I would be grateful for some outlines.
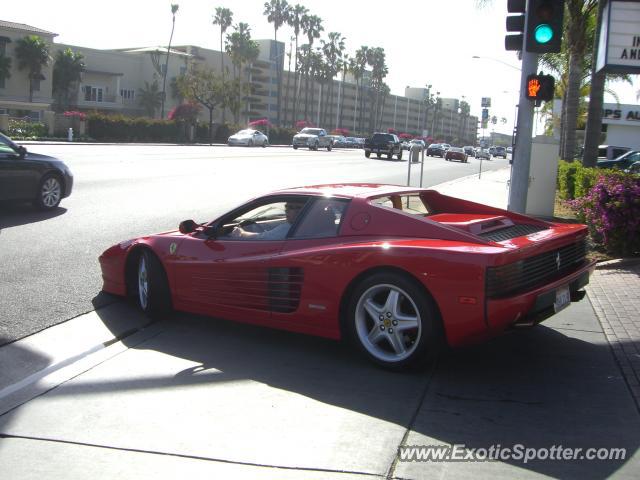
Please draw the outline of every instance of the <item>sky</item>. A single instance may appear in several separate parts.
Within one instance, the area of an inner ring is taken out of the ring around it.
[[[507,118],[507,123],[494,127],[497,132],[511,133],[515,118],[515,106],[518,102],[520,63],[515,52],[504,51],[506,0],[494,0],[481,9],[475,0],[396,0],[392,2],[378,2],[354,0],[290,0],[291,4],[299,3],[323,19],[324,39],[329,31],[339,32],[344,36],[347,53],[352,54],[363,45],[384,48],[390,72],[385,80],[393,94],[404,95],[405,86],[418,87],[432,85],[432,91],[446,98],[463,98],[470,104],[472,115],[481,115],[481,97],[489,97],[493,100],[490,115]],[[173,44],[179,45],[189,44],[219,50],[219,27],[211,23],[216,6],[231,8],[234,23],[243,22],[250,24],[253,39],[274,38],[274,29],[263,13],[265,0],[112,0],[100,3],[86,0],[23,0],[14,2],[0,14],[2,20],[23,23],[57,33],[55,42],[101,49],[167,45],[171,29],[171,3],[178,3]],[[609,84],[623,103],[637,104],[636,92],[640,87],[640,81],[636,74],[634,86],[618,83]],[[278,30],[278,40],[288,42],[293,33],[287,26]],[[614,101],[609,95],[604,101]]]

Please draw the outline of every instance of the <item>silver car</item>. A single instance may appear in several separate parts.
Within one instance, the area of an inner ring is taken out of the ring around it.
[[[269,145],[268,137],[260,131],[251,129],[246,129],[240,131],[233,135],[228,138],[228,145],[232,146],[239,145],[252,147],[253,146],[260,146],[265,147]]]
[[[293,137],[292,145],[294,150],[300,147],[307,147],[311,150],[317,150],[320,148],[327,148],[328,152],[332,150],[333,142],[332,137],[328,136],[325,130],[320,128],[313,128],[307,127],[302,130]]]

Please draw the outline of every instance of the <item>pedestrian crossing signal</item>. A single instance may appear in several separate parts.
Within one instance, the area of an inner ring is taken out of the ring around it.
[[[551,101],[554,97],[555,81],[554,76],[541,74],[533,74],[527,76],[526,91],[526,97],[527,99],[536,101],[536,105],[540,105],[541,101]]]

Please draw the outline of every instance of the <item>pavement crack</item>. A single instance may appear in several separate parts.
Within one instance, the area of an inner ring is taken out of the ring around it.
[[[83,447],[96,448],[125,452],[164,456],[186,459],[212,462],[244,466],[275,469],[285,470],[315,472],[363,476],[371,478],[378,478],[382,479],[386,476],[371,473],[348,470],[295,466],[277,465],[263,464],[252,462],[245,462],[220,458],[161,451],[99,444],[69,440],[41,437],[0,433],[0,439],[11,439],[53,443],[67,445],[71,445]]]
[[[396,478],[394,475],[399,459],[399,448],[406,444],[410,433],[412,430],[430,387],[433,378],[437,369],[438,363],[438,358],[436,358],[433,363],[431,368],[427,376],[424,387],[421,393],[414,412],[408,424],[402,439],[397,449],[393,460],[386,474],[386,480],[395,480]]]

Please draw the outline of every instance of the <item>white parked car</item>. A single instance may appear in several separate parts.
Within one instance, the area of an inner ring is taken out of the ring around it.
[[[333,139],[328,135],[324,129],[307,127],[303,129],[293,137],[292,145],[294,150],[300,147],[309,148],[309,150],[317,150],[320,148],[327,148],[328,151],[331,151],[333,144]]]
[[[228,138],[228,145],[232,146],[236,145],[249,146],[260,146],[264,147],[268,146],[269,142],[268,137],[260,131],[251,129],[246,129],[240,131],[233,135]]]

